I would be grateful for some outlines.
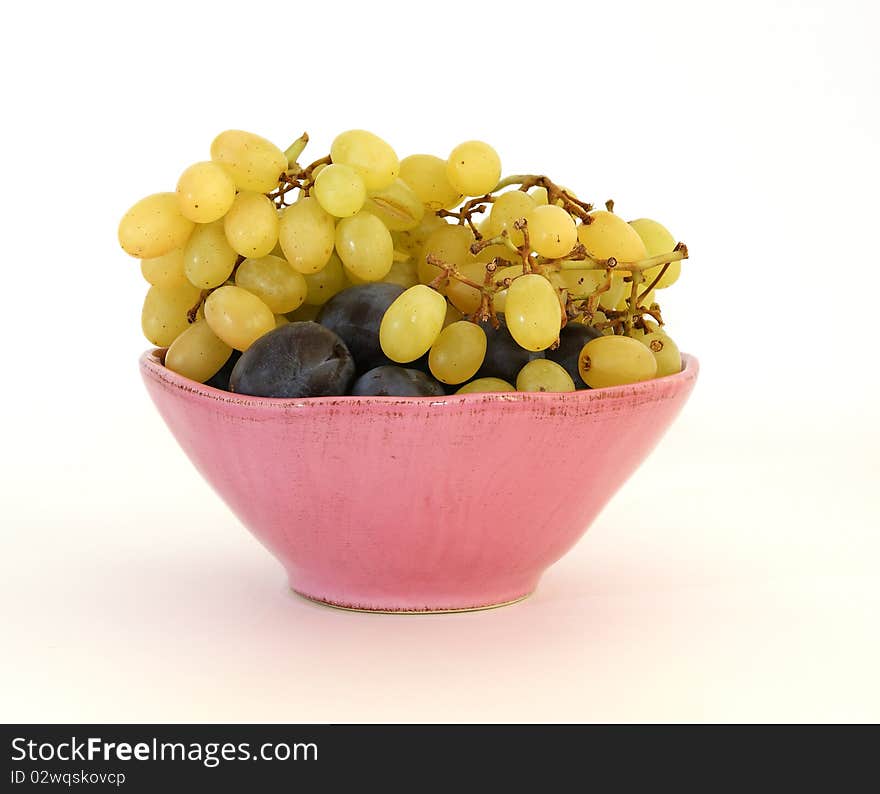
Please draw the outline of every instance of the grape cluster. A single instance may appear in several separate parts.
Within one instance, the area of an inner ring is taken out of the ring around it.
[[[682,368],[679,350],[666,331],[655,293],[675,283],[688,250],[660,224],[648,218],[627,222],[614,213],[612,201],[599,210],[541,174],[503,177],[497,151],[479,140],[457,145],[446,159],[419,153],[400,160],[391,145],[370,132],[350,129],[334,138],[329,155],[302,167],[298,161],[309,139],[305,133],[285,151],[256,134],[230,129],[218,135],[210,146],[210,159],[184,169],[175,191],[150,195],[129,208],[118,228],[122,249],[141,260],[142,275],[150,285],[142,308],[142,332],[164,352],[164,366],[190,379],[235,392],[273,397],[304,397],[333,395],[434,396],[449,393],[524,391],[563,392],[625,384],[673,374]]]

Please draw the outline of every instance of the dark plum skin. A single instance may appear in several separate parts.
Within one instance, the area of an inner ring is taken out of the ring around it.
[[[580,390],[589,388],[579,375],[578,360],[583,346],[592,339],[601,336],[601,332],[595,328],[578,323],[569,323],[561,330],[560,335],[559,347],[554,350],[546,350],[546,357],[563,367],[573,379],[576,389]]]
[[[499,314],[498,318],[501,324],[497,330],[490,321],[482,322],[481,326],[486,333],[487,341],[486,354],[482,365],[474,378],[494,377],[502,379],[513,384],[520,370],[531,360],[545,358],[544,352],[534,352],[525,350],[514,340],[506,326],[503,316]]]
[[[358,378],[352,387],[351,394],[357,396],[393,396],[408,397],[431,396],[445,396],[445,390],[441,384],[423,372],[398,366],[384,365],[373,369]]]
[[[236,393],[267,397],[296,398],[342,395],[347,393],[355,374],[355,366],[352,356],[343,341],[334,333],[321,325],[311,321],[291,323],[281,326],[259,338],[243,353],[233,369],[230,379],[230,390]]]
[[[377,282],[349,287],[338,293],[325,304],[317,318],[317,322],[337,334],[348,348],[354,359],[358,375],[382,365],[391,365],[395,363],[387,358],[382,351],[379,340],[379,329],[384,314],[393,301],[404,291],[403,287],[394,284]]]
[[[229,383],[232,371],[235,365],[241,356],[241,351],[233,350],[228,360],[218,372],[205,382],[206,385],[222,390],[229,391]]]

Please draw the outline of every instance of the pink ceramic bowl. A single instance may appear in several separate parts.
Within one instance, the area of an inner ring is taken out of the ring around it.
[[[688,399],[698,373],[697,359],[685,355],[682,373],[627,386],[562,394],[473,394],[435,398],[339,397],[283,400],[236,395],[192,382],[164,368],[153,350],[139,361],[146,386],[159,412],[192,462],[242,521],[287,569],[291,589],[306,597],[340,607],[364,610],[410,612],[467,610],[501,605],[522,599],[534,590],[543,571],[575,544],[605,504],[653,448]]]

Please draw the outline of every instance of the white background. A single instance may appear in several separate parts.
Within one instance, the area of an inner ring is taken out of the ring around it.
[[[877,208],[880,67],[877,5],[870,2],[604,3],[165,3],[17,3],[4,19],[0,217],[4,246],[0,317],[3,344],[0,599],[0,719],[31,721],[288,721],[879,720],[880,711],[878,427]],[[139,196],[172,188],[182,168],[205,157],[214,134],[231,126],[260,132],[283,147],[306,128],[315,158],[343,128],[366,127],[388,139],[402,155],[424,150],[444,156],[461,139],[485,138],[500,151],[506,172],[544,171],[592,201],[614,197],[621,215],[656,217],[688,244],[693,257],[663,303],[671,335],[702,361],[702,381],[668,437],[527,603],[493,612],[415,618],[346,614],[307,603],[288,593],[283,572],[197,476],[150,405],[137,373],[143,286],[137,267],[116,245],[117,219]]]

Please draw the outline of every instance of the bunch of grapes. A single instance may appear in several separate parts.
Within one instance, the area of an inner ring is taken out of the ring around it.
[[[164,366],[192,380],[240,393],[276,397],[344,395],[432,396],[450,393],[521,391],[562,392],[619,385],[669,375],[682,369],[678,347],[665,331],[656,293],[676,282],[688,249],[655,220],[625,222],[615,213],[612,201],[599,210],[543,175],[502,176],[497,152],[483,141],[462,142],[446,159],[419,153],[400,160],[391,145],[368,131],[350,129],[334,138],[329,154],[303,167],[298,162],[309,140],[305,133],[285,151],[256,134],[229,129],[212,142],[209,160],[192,165],[181,174],[175,192],[156,193],[138,202],[124,215],[118,230],[123,250],[140,259],[143,276],[150,285],[142,311],[143,334],[163,352]]]

